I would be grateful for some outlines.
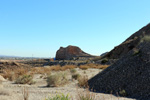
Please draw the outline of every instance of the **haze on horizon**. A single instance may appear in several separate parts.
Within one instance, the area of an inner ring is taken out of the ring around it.
[[[116,0],[110,1],[112,0],[73,0],[43,0],[45,1],[39,0],[1,0],[0,7],[0,33],[1,37],[0,42],[0,55],[10,55],[26,57],[31,57],[32,55],[35,57],[55,57],[55,52],[61,47],[59,46],[67,47],[68,45],[72,45],[80,47],[84,51],[90,54],[95,55],[99,55],[102,53],[109,51],[118,45],[135,32],[150,22],[150,18],[149,7],[150,1],[148,0],[136,1],[138,0],[128,0],[122,1]]]

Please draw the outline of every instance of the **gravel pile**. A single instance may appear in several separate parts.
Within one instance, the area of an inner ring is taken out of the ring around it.
[[[114,64],[103,71],[88,81],[90,89],[91,89],[96,92],[109,93],[115,94],[116,95],[120,95],[128,97],[135,98],[139,100],[150,100],[150,43],[148,40],[144,42],[142,42],[135,48],[129,52],[115,63]]]

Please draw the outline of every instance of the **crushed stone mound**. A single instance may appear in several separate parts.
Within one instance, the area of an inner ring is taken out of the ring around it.
[[[150,37],[148,41],[147,39],[147,42],[143,42],[139,44],[139,45],[124,56],[111,66],[106,69],[102,72],[97,75],[88,81],[89,82],[89,86],[93,91],[105,93],[111,93],[117,95],[119,94],[120,95],[128,97],[135,98],[139,100],[150,100]]]

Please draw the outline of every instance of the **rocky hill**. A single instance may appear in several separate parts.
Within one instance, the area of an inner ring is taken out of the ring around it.
[[[132,35],[122,43],[118,46],[116,47],[108,53],[102,58],[114,59],[118,59],[125,55],[126,54],[131,50],[137,47],[137,46],[140,42],[143,37],[147,35],[150,35],[150,24],[147,25]]]
[[[65,47],[67,48],[61,47],[60,48],[56,53],[56,60],[70,60],[74,58],[76,59],[80,57],[86,57],[84,58],[88,57],[86,58],[90,57],[94,57],[92,55],[88,54],[83,51],[78,47],[77,46],[73,46],[69,45],[71,46]]]
[[[118,47],[115,49],[121,52],[119,53],[117,53],[114,48],[114,50],[111,51],[109,57],[121,57],[120,59],[111,66],[106,69],[102,72],[97,75],[91,79],[89,80],[89,84],[90,88],[97,92],[109,93],[113,93],[113,94],[125,96],[138,99],[139,100],[150,100],[150,36],[148,36],[150,33],[150,24],[147,25],[147,26],[143,28],[139,31],[134,34],[129,38],[122,44]]]

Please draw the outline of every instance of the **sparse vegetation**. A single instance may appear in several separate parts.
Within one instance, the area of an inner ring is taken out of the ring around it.
[[[65,96],[64,94],[59,95],[58,93],[55,97],[49,97],[44,100],[72,100],[68,97],[70,96],[68,95]]]
[[[144,36],[141,40],[141,42],[145,42],[143,41],[147,42],[150,42],[150,35],[148,35]]]
[[[104,64],[108,62],[108,60],[109,59],[105,58],[103,59],[102,59],[101,63]]]
[[[88,88],[88,76],[82,76],[78,78],[78,83],[79,87]]]
[[[90,68],[103,69],[107,68],[109,65],[106,65],[94,64],[90,63],[92,64],[88,64],[79,66],[79,68],[83,70],[88,70],[86,69]]]
[[[64,85],[67,83],[68,83],[67,74],[68,73],[63,72],[59,72],[53,75],[49,75],[47,78],[47,86],[50,87],[56,87]]]
[[[70,69],[70,71],[73,75],[74,74],[78,71],[75,69]]]
[[[12,81],[16,79],[20,76],[26,74],[27,74],[28,70],[25,68],[16,68],[14,69],[5,69],[3,74],[2,75],[4,78],[9,80]]]
[[[78,93],[77,92],[78,96],[77,94],[77,100],[97,100],[96,97],[97,96],[93,93],[89,93],[91,92],[87,89],[83,90],[85,91],[77,91]]]
[[[86,65],[82,65],[78,67],[83,70],[86,70],[90,67]]]
[[[135,56],[139,54],[140,54],[140,50],[136,49],[134,50],[133,51],[133,56]]]
[[[127,96],[127,92],[123,89],[124,90],[120,90],[119,93],[121,96]]]
[[[33,76],[31,75],[23,75],[19,77],[15,80],[16,85],[17,84],[29,84],[30,85],[35,83],[33,80]]]
[[[76,80],[80,78],[82,76],[79,74],[74,74],[71,76],[73,77],[71,78]]]

